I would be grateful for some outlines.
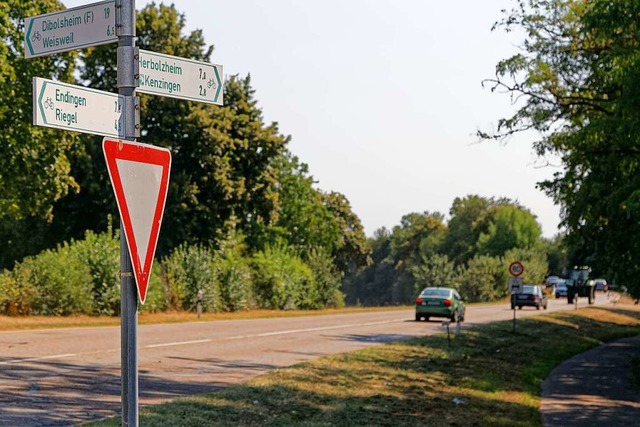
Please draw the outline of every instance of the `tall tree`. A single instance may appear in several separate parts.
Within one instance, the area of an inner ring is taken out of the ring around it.
[[[455,198],[449,212],[451,218],[448,223],[448,231],[444,243],[444,252],[458,265],[464,264],[474,255],[476,242],[478,237],[475,231],[475,226],[489,207],[493,205],[492,200],[476,195],[469,195],[463,198]]]
[[[341,234],[338,223],[327,206],[323,202],[323,197],[320,191],[313,187],[314,181],[313,177],[309,172],[308,165],[289,153],[277,158],[274,166],[277,172],[278,202],[278,213],[276,225],[282,232],[286,242],[301,251],[308,247],[325,247],[329,253],[333,253],[333,248],[341,238]]]
[[[171,181],[158,248],[160,256],[185,241],[192,243],[211,243],[223,234],[228,220],[233,217],[239,229],[246,232],[249,242],[257,223],[269,225],[275,221],[276,207],[275,173],[272,160],[282,153],[289,139],[280,134],[276,123],[265,125],[252,88],[250,77],[242,78],[233,76],[225,82],[224,95],[225,105],[221,107],[162,97],[141,95],[141,141],[169,148],[173,155]],[[108,213],[115,213],[115,207],[98,138],[82,137],[83,150],[74,157],[73,165],[78,174],[81,191],[62,200],[56,205],[54,230],[58,238],[68,238],[89,229],[104,229]],[[198,60],[210,61],[214,47],[207,47],[200,30],[185,33],[185,17],[173,7],[151,3],[137,13],[138,44],[140,48]],[[116,88],[116,50],[113,44],[86,49],[82,58],[80,80],[91,87],[114,92]]]
[[[440,213],[423,212],[425,213],[410,213],[402,217],[400,226],[394,227],[391,237],[390,246],[391,251],[390,256],[393,261],[396,275],[392,291],[392,299],[394,303],[411,303],[415,297],[416,285],[416,278],[415,274],[420,270],[415,268],[438,254],[444,240],[447,228],[444,222],[444,216]],[[437,275],[431,271],[431,276]]]
[[[401,219],[401,224],[393,228],[391,239],[391,246],[392,256],[397,260],[404,262],[423,255],[431,255],[437,253],[440,249],[446,233],[447,228],[444,222],[444,216],[439,212],[432,213],[428,212],[420,213],[414,213],[405,214]]]
[[[331,213],[337,224],[340,233],[340,237],[335,246],[334,251],[334,255],[337,266],[344,273],[353,272],[358,268],[367,265],[371,262],[370,256],[371,252],[367,242],[363,227],[359,218],[353,211],[349,201],[343,194],[333,191],[326,193],[322,193],[322,197],[323,203]]]
[[[476,245],[478,254],[493,256],[503,256],[508,250],[516,248],[534,248],[540,245],[541,229],[534,215],[529,211],[515,204],[506,204],[493,207],[487,211],[476,227],[480,231]]]
[[[367,244],[371,251],[372,263],[354,273],[348,274],[344,279],[342,288],[346,296],[346,303],[354,305],[362,304],[367,305],[383,305],[392,302],[392,286],[396,279],[397,274],[394,268],[394,263],[391,257],[391,232],[384,227],[375,231],[373,237],[369,238]]]
[[[547,255],[548,267],[548,274],[553,275],[560,276],[564,275],[566,271],[569,267],[568,250],[564,234],[559,234],[550,239],[543,239],[543,244],[544,250]]]
[[[506,250],[512,247],[520,245],[524,242],[514,240],[514,236],[509,237],[505,234],[513,234],[507,217],[499,221],[500,228],[495,220],[499,216],[507,216],[502,207],[507,206],[515,207],[519,210],[523,208],[506,198],[488,198],[477,195],[469,195],[463,198],[455,198],[450,211],[451,218],[448,223],[448,229],[443,246],[443,251],[458,265],[465,265],[470,259],[479,254],[492,254],[501,255]],[[508,247],[498,250],[488,249],[485,244],[478,244],[481,239],[485,241],[491,241],[492,245],[496,243],[496,239],[501,239],[510,240]],[[506,211],[512,212],[511,208]]]
[[[23,40],[24,34],[24,18],[65,8],[55,0],[31,1],[8,0],[0,4],[0,130],[0,197],[0,258],[0,266],[7,266],[15,260],[40,249],[44,243],[41,236],[32,233],[45,225],[52,219],[52,203],[78,188],[71,174],[68,156],[74,148],[77,138],[74,133],[32,126],[32,77],[45,77],[68,82],[72,80],[75,65],[73,52],[28,59],[24,58]]]
[[[309,174],[308,166],[289,153],[277,159],[274,167],[277,171],[278,202],[277,200],[278,212],[276,226],[271,232],[279,231],[280,237],[303,253],[312,248],[322,248],[322,253],[329,254],[339,270],[343,274],[354,271],[358,267],[366,265],[369,261],[370,250],[360,220],[352,210],[346,196],[336,192],[325,193],[313,187],[314,181],[313,176]]]
[[[503,138],[514,133],[531,129],[538,131],[541,138],[534,144],[541,157],[552,152],[561,158],[564,171],[555,174],[553,179],[541,183],[541,188],[562,206],[563,222],[568,231],[567,240],[579,258],[575,262],[590,263],[600,271],[609,271],[610,276],[627,285],[635,296],[640,296],[640,265],[635,261],[640,255],[640,120],[638,113],[640,105],[640,33],[640,1],[520,0],[515,8],[496,24],[497,28],[524,30],[526,37],[521,52],[500,62],[496,68],[496,77],[488,81],[493,90],[504,90],[522,102],[513,116],[499,120],[497,134],[479,133],[482,138]]]

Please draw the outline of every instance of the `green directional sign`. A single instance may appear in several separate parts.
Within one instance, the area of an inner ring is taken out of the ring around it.
[[[223,66],[147,51],[140,49],[139,54],[139,83],[138,92],[214,104],[223,105]]]
[[[124,102],[124,96],[79,86],[67,84],[37,77],[33,78],[33,124],[35,125],[62,129],[85,133],[115,137],[124,137],[125,117],[122,113]]]
[[[52,54],[85,47],[98,45],[117,41],[116,28],[116,0],[109,0],[65,10],[26,18],[25,23],[25,35],[24,39],[25,57],[28,58]]]

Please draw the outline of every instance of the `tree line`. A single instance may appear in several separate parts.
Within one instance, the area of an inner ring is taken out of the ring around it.
[[[351,305],[390,305],[411,304],[422,288],[429,286],[444,286],[457,288],[468,301],[496,301],[508,295],[507,265],[518,259],[525,265],[524,279],[528,283],[541,283],[549,272],[559,272],[566,267],[566,255],[561,238],[551,241],[541,238],[540,227],[531,212],[511,200],[487,198],[473,195],[455,200],[450,211],[451,219],[445,222],[443,213],[409,213],[391,230],[380,228],[367,243],[372,259],[363,266],[340,271],[340,260],[328,254],[322,245],[291,244],[282,240],[259,249],[251,248],[245,234],[232,224],[226,227],[226,234],[213,245],[183,242],[157,261],[151,275],[144,311],[194,310],[199,294],[203,296],[203,310],[210,312],[236,311],[259,308],[276,310],[313,309]],[[110,223],[103,233],[87,231],[82,239],[66,242],[16,263],[13,268],[0,273],[0,313],[12,315],[117,315],[119,311],[119,236]]]
[[[551,240],[542,238],[540,227],[532,213],[517,203],[507,199],[484,198],[475,194],[462,198],[456,198],[450,210],[450,219],[445,224],[444,215],[436,212],[413,213],[403,216],[400,224],[391,230],[383,228],[376,231],[374,237],[370,239],[373,263],[346,278],[344,285],[347,303],[369,305],[410,304],[423,287],[434,286],[455,287],[468,301],[494,301],[508,296],[508,264],[519,259],[525,265],[524,280],[528,283],[541,284],[550,272],[559,273],[567,267],[566,250],[560,236]]]
[[[453,201],[448,221],[438,212],[408,213],[395,228],[378,230],[367,240],[360,220],[343,194],[316,188],[308,166],[289,151],[290,137],[281,134],[276,123],[265,123],[249,77],[229,76],[225,83],[225,105],[221,107],[141,94],[142,141],[168,148],[172,153],[172,176],[152,280],[149,309],[189,309],[198,289],[206,289],[208,310],[234,310],[254,307],[311,308],[348,304],[408,304],[421,287],[435,284],[456,286],[473,301],[498,299],[506,294],[506,264],[517,258],[526,263],[528,281],[540,282],[548,272],[558,274],[571,263],[591,264],[598,273],[623,281],[634,293],[635,267],[621,272],[622,265],[634,259],[636,240],[626,238],[636,232],[634,132],[632,42],[611,28],[619,13],[627,17],[619,22],[635,35],[634,21],[628,13],[636,3],[628,1],[609,7],[599,0],[581,8],[578,1],[520,1],[495,27],[531,29],[522,53],[498,63],[496,78],[486,82],[524,96],[528,103],[511,118],[500,120],[498,134],[479,134],[486,139],[499,139],[524,129],[537,129],[544,137],[536,144],[539,154],[560,153],[565,170],[540,186],[562,206],[567,236],[543,240],[534,215],[514,201],[470,195]],[[58,1],[10,0],[0,10],[0,185],[0,269],[0,308],[5,312],[39,312],[58,297],[47,296],[66,273],[78,276],[66,298],[91,295],[91,313],[114,314],[113,295],[118,290],[108,266],[114,237],[110,218],[118,216],[98,137],[32,126],[31,79],[37,76],[116,92],[116,45],[108,45],[26,60],[22,51],[24,18],[64,8]],[[215,47],[206,44],[201,31],[185,32],[185,17],[172,6],[151,4],[136,13],[139,48],[210,62]],[[612,77],[604,69],[616,70]]]
[[[249,253],[242,233],[230,232],[216,247],[182,244],[156,262],[151,273],[146,302],[140,310],[153,312],[169,310],[193,311],[201,294],[203,309],[208,312],[230,312],[253,309],[293,310],[344,306],[344,298],[340,290],[339,274],[327,255],[315,248],[303,258],[289,246],[269,245],[261,250]],[[119,314],[120,307],[119,248],[119,233],[110,226],[106,231],[98,234],[87,230],[83,239],[67,242],[16,263],[13,269],[0,272],[0,314],[13,315],[39,315],[60,316],[77,314],[114,316]]]

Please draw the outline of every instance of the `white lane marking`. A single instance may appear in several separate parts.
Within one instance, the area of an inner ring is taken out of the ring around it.
[[[252,334],[228,337],[219,339],[222,340],[234,340],[273,336],[309,332],[346,328],[351,327],[368,326],[395,323],[405,320],[394,320],[392,321],[385,321],[373,322],[358,324],[352,324],[332,326],[321,327],[302,329],[298,329]],[[162,343],[143,346],[147,349],[163,347],[187,345],[212,342],[214,339],[201,339],[203,340],[197,340],[176,342]]]
[[[175,346],[192,344],[203,343],[211,342],[213,340],[211,339],[204,339],[200,340],[195,340],[189,341],[175,342],[163,343],[148,345],[147,345],[142,348],[153,348],[164,347]]]
[[[350,324],[312,328],[287,330],[245,335],[235,336],[218,339],[219,340],[234,340],[274,336],[307,332],[313,332],[348,328],[353,327],[371,326],[395,323],[404,322],[406,319],[398,320],[371,322],[355,324]],[[72,357],[82,355],[104,353],[114,351],[112,348],[108,350],[99,351],[51,355],[33,358],[15,359],[0,362],[0,365],[6,365],[33,362],[52,359]],[[212,342],[215,340],[210,338],[208,339],[194,340],[188,341],[161,343],[148,345],[141,347],[147,349],[175,346],[188,345]]]
[[[328,330],[341,329],[352,327],[369,326],[396,323],[400,322],[404,322],[406,320],[394,320],[390,321],[385,321],[373,322],[357,324],[351,324],[332,326],[302,329],[298,329],[279,331],[256,334],[244,335],[229,337],[225,339],[231,340],[251,338],[262,337],[275,336],[279,335],[292,334],[304,332],[312,332]]]
[[[0,365],[7,365],[23,363],[46,360],[51,359],[55,359],[73,357],[78,355],[74,353],[70,353],[66,354],[50,355],[44,356],[31,358],[15,359],[0,362]]]

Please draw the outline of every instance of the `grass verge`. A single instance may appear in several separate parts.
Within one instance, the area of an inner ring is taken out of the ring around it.
[[[539,401],[541,383],[553,367],[569,357],[601,343],[640,333],[640,310],[635,306],[619,305],[615,308],[592,308],[548,314],[519,320],[517,334],[511,333],[512,321],[497,322],[465,330],[449,344],[445,335],[430,336],[325,358],[274,371],[241,385],[229,387],[221,391],[187,398],[143,409],[140,418],[140,426],[349,426],[360,425],[383,426],[540,426]],[[120,418],[89,424],[93,426],[118,426]]]

